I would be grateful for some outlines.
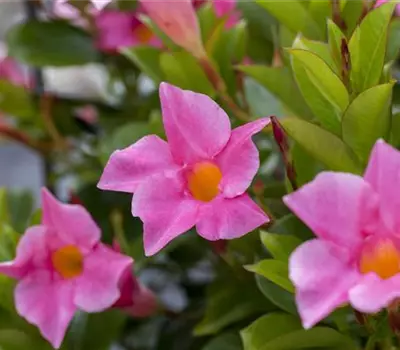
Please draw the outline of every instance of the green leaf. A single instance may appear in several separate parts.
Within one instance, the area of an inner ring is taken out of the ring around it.
[[[278,234],[287,235],[294,235],[302,241],[310,239],[315,237],[314,236],[310,229],[301,221],[297,217],[292,214],[288,214],[275,221],[275,222],[269,229],[270,231]]]
[[[206,94],[210,96],[214,96],[215,92],[212,86],[201,67],[193,56],[186,52],[180,52],[170,53],[166,52],[160,55],[160,65],[168,82],[169,82],[182,88]]]
[[[149,125],[144,122],[131,122],[123,125],[115,130],[110,136],[101,142],[100,147],[100,155],[101,161],[105,164],[108,160],[110,155],[116,150],[125,148],[137,141],[142,137],[146,136],[149,132]]]
[[[280,309],[297,316],[297,309],[294,298],[294,295],[260,275],[256,274],[255,276],[258,287],[265,297]]]
[[[32,194],[29,190],[13,190],[7,192],[8,205],[10,216],[10,225],[19,233],[23,233],[27,227],[33,210],[34,200]]]
[[[331,54],[328,44],[318,41],[310,40],[303,37],[300,34],[295,40],[293,44],[293,48],[312,52],[313,53],[323,60],[336,75],[341,74]]]
[[[293,332],[302,328],[299,318],[285,313],[271,313],[258,319],[249,326],[241,331],[240,333],[244,346],[244,350],[261,350],[269,342],[288,333]]]
[[[386,55],[386,61],[390,61],[394,60],[399,56],[400,44],[400,18],[396,18],[391,21],[389,29],[388,40],[387,50]]]
[[[161,82],[163,79],[163,73],[160,67],[160,58],[162,51],[159,49],[153,47],[143,46],[137,46],[132,48],[125,48],[121,50],[121,53],[134,63],[141,71],[147,75],[157,83]]]
[[[322,33],[322,37],[325,38],[326,36],[326,19],[332,17],[332,5],[331,0],[310,0],[309,3],[308,10],[310,14],[319,27],[319,29]]]
[[[364,0],[347,0],[342,11],[342,19],[343,19],[345,23],[347,28],[346,33],[349,35],[347,36],[351,35],[356,27],[361,18],[363,12]]]
[[[31,97],[27,90],[23,87],[14,85],[9,82],[4,80],[0,80],[0,111],[4,113],[23,120],[29,120],[33,118],[38,114],[33,103],[32,102]]]
[[[225,333],[223,334],[218,336],[207,343],[202,349],[203,350],[240,350],[242,349],[241,342],[239,335],[235,333]]]
[[[270,341],[263,345],[259,350],[285,350],[308,349],[317,348],[343,350],[356,350],[358,349],[351,339],[330,328],[324,327],[316,327],[309,330],[300,330],[285,334]]]
[[[62,21],[41,22],[33,20],[15,26],[8,32],[7,39],[7,44],[10,55],[27,64],[43,67],[44,66],[64,66],[81,65],[99,60],[99,54],[95,47],[92,38],[84,31],[70,25],[66,22]]]
[[[313,180],[318,173],[323,170],[323,165],[319,162],[308,153],[304,149],[304,148],[295,142],[291,149],[292,160],[294,167],[296,175],[296,182],[299,187]]]
[[[391,142],[389,142],[397,148],[400,146],[400,112],[395,114],[394,114],[392,118],[391,137]]]
[[[30,220],[29,226],[32,226],[41,224],[42,218],[42,209],[40,208],[33,212],[33,213]]]
[[[245,268],[249,271],[259,274],[283,288],[289,292],[294,293],[294,287],[288,277],[288,266],[287,262],[280,261],[280,260],[269,259],[265,259],[253,265],[246,265]]]
[[[292,58],[292,66],[296,80],[303,95],[306,101],[316,117],[323,127],[340,136],[340,123],[341,117],[349,102],[349,96],[345,86],[340,79],[321,58],[311,52],[297,49],[290,50]]]
[[[236,67],[238,69],[254,79],[274,95],[297,116],[306,119],[312,119],[312,113],[306,103],[296,85],[289,69],[284,67],[281,68],[269,67],[261,65],[243,65]]]
[[[261,231],[260,234],[261,241],[274,258],[287,263],[289,258],[289,257],[296,247],[300,245],[302,241],[296,237],[292,235],[288,235],[278,234]]]
[[[378,84],[381,77],[385,59],[389,23],[394,9],[395,3],[387,3],[371,11],[364,19],[360,25],[355,31],[350,39],[349,46],[352,67],[350,76],[352,84],[353,90],[359,93]]]
[[[341,30],[332,20],[328,19],[328,41],[331,55],[338,69],[341,70],[342,64],[342,43],[343,41],[347,42],[347,40],[345,36]]]
[[[280,121],[286,132],[309,153],[318,160],[332,170],[348,172],[357,174],[361,174],[362,170],[355,157],[342,140],[333,134],[311,123],[299,119],[291,118],[285,118]]]
[[[364,164],[366,164],[373,146],[379,138],[388,138],[391,118],[391,105],[393,82],[388,84],[380,85],[373,87],[365,91],[356,97],[349,106],[343,117],[342,124],[342,133],[344,142],[348,144]]]
[[[302,32],[308,37],[315,39],[323,39],[323,34],[318,25],[311,16],[301,1],[295,0],[280,1],[272,0],[256,0],[257,3],[265,9],[280,22],[289,29],[295,33]]]

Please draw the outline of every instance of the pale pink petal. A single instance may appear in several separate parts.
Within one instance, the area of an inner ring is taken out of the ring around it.
[[[131,146],[122,150],[115,151],[111,156],[106,166],[97,187],[104,190],[119,191],[133,193],[139,184],[145,181],[151,176],[166,172],[174,172],[179,168],[173,161],[168,144],[157,136],[153,135],[149,135],[144,137]]]
[[[400,152],[380,139],[376,143],[372,151],[367,169],[364,175],[364,178],[378,194],[381,199],[380,204],[380,214],[388,229],[393,232],[400,233],[400,217],[398,214],[400,210]]]
[[[129,257],[116,252],[110,248],[103,244],[99,243],[90,254],[85,257],[84,266],[84,270],[81,276],[77,279],[74,300],[75,305],[79,308],[87,312],[97,312],[102,311],[112,306],[120,297],[119,282],[126,269],[132,264],[133,260]]]
[[[227,143],[231,132],[229,116],[208,96],[190,91],[180,89],[172,85],[165,83],[161,83],[160,88],[160,97],[161,101],[164,125],[171,151],[177,162],[185,164],[194,163],[206,159],[210,159],[219,153]]]
[[[350,264],[350,253],[344,249],[319,239],[315,239],[304,243],[295,250],[290,257],[289,266],[289,276],[296,288],[296,299],[298,310],[305,328],[310,328],[327,316],[338,306],[348,301],[348,291],[356,282],[359,277],[357,272]]]
[[[363,276],[362,280],[354,287],[350,290],[349,294],[351,305],[359,311],[367,313],[376,313],[388,306],[395,299],[400,297],[400,275],[395,275],[394,277],[384,280],[380,278],[374,273],[370,273]]]
[[[140,0],[140,3],[143,7],[145,11],[160,29],[173,41],[178,45],[190,52],[197,57],[201,57],[205,56],[205,51],[201,39],[201,34],[195,10],[191,0],[180,0],[172,3],[167,1]]]
[[[10,57],[6,57],[0,60],[0,80],[5,80],[15,85],[23,87],[27,87],[27,80],[22,70],[22,69],[14,59]]]
[[[269,222],[269,218],[247,194],[242,195],[232,199],[218,198],[202,206],[199,220],[196,226],[199,235],[208,240],[213,241],[223,239],[232,239],[240,237],[252,231],[265,223]]]
[[[233,130],[230,138],[226,146],[217,156],[215,160],[221,170],[223,177],[220,186],[225,196],[230,197],[235,197],[245,192],[251,183],[258,170],[260,164],[259,157],[259,153],[251,138],[255,134],[261,131],[270,121],[268,118],[263,118],[256,121],[248,123]]]
[[[306,224],[312,229],[317,236],[347,247],[355,247],[362,242],[362,234],[368,232],[374,232],[376,228],[374,225],[377,221],[378,209],[377,197],[367,182],[360,177],[355,175],[345,173],[323,172],[316,177],[311,183],[305,185],[297,191],[284,197],[285,204]]]
[[[68,326],[72,319],[76,309],[73,303],[73,285],[69,281],[59,280],[54,280],[50,271],[44,270],[39,270],[28,275],[17,284],[15,291],[15,301],[17,312],[29,322],[39,327],[41,334],[52,344],[54,348],[59,348],[65,335]]]
[[[135,21],[138,21],[135,16],[135,12],[124,12],[116,10],[103,10],[95,18],[95,22],[98,36],[97,41],[99,49],[105,51],[116,51],[121,48],[133,46],[139,44],[135,36],[134,37],[133,26]]]
[[[138,216],[144,222],[144,242],[145,254],[148,256],[154,255],[169,243],[173,239],[192,228],[196,223],[199,203],[190,197],[185,195],[184,191],[183,180],[179,178],[169,178],[161,177],[153,178],[140,186],[133,197],[132,206],[132,212],[133,216]]]
[[[16,257],[13,261],[0,263],[0,273],[4,274],[10,277],[21,279],[32,267],[43,267],[46,263],[48,256],[48,252],[46,234],[46,228],[42,225],[29,227],[18,243]]]
[[[50,228],[54,229],[56,235],[66,243],[76,245],[85,250],[93,247],[100,239],[100,230],[88,212],[83,206],[79,205],[64,204],[56,200],[53,196],[47,189],[43,188],[42,191],[42,207],[43,211],[42,220],[43,225],[47,226]]]

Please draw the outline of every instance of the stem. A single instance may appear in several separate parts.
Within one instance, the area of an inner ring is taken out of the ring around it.
[[[28,135],[21,131],[17,129],[9,127],[8,125],[0,124],[0,135],[2,135],[19,143],[23,144],[32,149],[40,153],[46,153],[51,149],[48,144],[41,143],[33,139]]]
[[[215,66],[206,55],[199,59],[199,64],[203,69],[206,75],[213,86],[218,93],[221,99],[224,103],[235,115],[238,119],[244,122],[248,122],[250,120],[250,116],[237,105],[235,101],[231,98],[227,92],[226,84],[215,67]]]

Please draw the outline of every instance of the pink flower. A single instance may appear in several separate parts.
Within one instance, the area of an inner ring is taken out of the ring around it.
[[[135,318],[143,318],[151,316],[157,311],[158,307],[157,300],[154,293],[141,284],[132,274],[132,266],[129,266],[125,271],[121,278],[119,283],[120,293],[120,297],[113,305],[114,308],[119,308]],[[113,250],[119,253],[121,252],[119,244],[115,241],[113,244]]]
[[[205,95],[183,90],[163,82],[160,87],[160,95],[165,129],[168,143],[154,135],[146,136],[128,148],[115,151],[111,156],[98,185],[100,189],[135,193],[132,204],[132,214],[141,218],[144,224],[144,244],[146,255],[154,255],[176,237],[196,225],[197,231],[204,238],[213,241],[221,239],[232,239],[242,236],[270,220],[245,192],[259,168],[258,150],[250,138],[268,124],[269,120],[265,118],[246,124],[231,131],[230,122],[226,113],[211,99]]]
[[[140,0],[140,3],[148,15],[161,30],[173,41],[178,45],[182,47],[200,59],[206,55],[202,42],[200,30],[196,14],[192,0],[182,0],[171,2],[167,1],[147,0]]]
[[[313,230],[317,238],[304,243],[293,252],[289,263],[290,277],[296,288],[296,302],[305,328],[312,327],[337,307],[348,302],[358,311],[366,313],[375,313],[386,307],[396,298],[400,297],[400,197],[399,193],[400,183],[400,153],[380,139],[374,146],[364,177],[344,173],[326,172],[319,175],[311,182],[292,194],[283,199],[291,210]]]
[[[7,56],[4,58],[0,59],[0,80],[5,80],[15,85],[23,87],[28,87],[28,82],[21,68],[17,62],[12,58]]]
[[[100,242],[100,231],[88,212],[80,205],[61,204],[47,190],[43,188],[42,195],[42,205],[43,211],[42,224],[28,228],[19,243],[15,260],[0,264],[0,272],[19,280],[15,290],[15,301],[17,312],[31,323],[39,327],[42,334],[55,348],[59,348],[69,324],[76,310],[80,309],[89,312],[97,312],[107,309],[120,298],[119,283],[122,275],[132,263],[132,259],[115,252]]]
[[[140,45],[149,45],[158,47],[161,46],[161,42],[148,27],[137,18],[139,12],[125,12],[114,10],[104,10],[95,17],[95,21],[98,32],[98,46],[102,51],[115,52],[124,47],[130,47]]]
[[[374,7],[376,8],[386,3],[391,2],[396,2],[392,0],[377,0]],[[399,16],[400,16],[400,2],[397,6],[396,4],[396,15]]]
[[[236,0],[213,0],[213,5],[215,12],[218,17],[223,17],[227,16],[227,20],[226,24],[225,24],[228,29],[236,25],[240,19],[240,15],[236,8]]]

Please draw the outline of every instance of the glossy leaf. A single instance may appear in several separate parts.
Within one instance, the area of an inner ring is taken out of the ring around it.
[[[27,64],[38,66],[66,66],[81,65],[99,60],[99,54],[91,37],[82,30],[72,26],[63,21],[40,22],[32,20],[13,27],[8,33],[7,38],[7,43],[10,55]]]
[[[204,72],[196,60],[188,53],[184,52],[168,53],[166,52],[161,54],[160,59],[160,66],[168,82],[181,88],[191,90],[213,96],[215,92],[212,86]]]
[[[360,25],[355,31],[350,39],[349,46],[352,67],[350,75],[353,89],[359,93],[378,84],[382,73],[385,58],[389,23],[394,9],[395,3],[389,3],[381,6],[370,12],[364,19]]]
[[[365,165],[369,158],[370,151],[375,143],[379,138],[388,138],[391,118],[391,104],[393,83],[388,84],[379,85],[365,91],[355,98],[349,106],[343,117],[342,128],[343,139],[352,149],[358,156]]]
[[[363,12],[364,0],[347,0],[344,5],[343,9],[342,10],[342,18],[344,22],[346,25],[346,32],[349,37],[353,32],[360,20]]]
[[[386,56],[386,61],[390,61],[394,60],[399,56],[400,46],[400,18],[396,18],[390,22],[388,37],[388,42]]]
[[[258,82],[274,95],[297,116],[306,119],[311,119],[312,113],[300,93],[294,81],[291,73],[288,68],[278,68],[259,65],[242,65],[237,67],[238,69],[254,79]]]
[[[240,338],[238,334],[234,333],[226,333],[216,337],[207,343],[202,349],[203,350],[241,350],[242,346]]]
[[[271,313],[261,317],[255,321],[249,326],[241,331],[240,333],[244,346],[244,350],[261,350],[269,342],[288,333],[293,332],[302,328],[300,320],[296,317],[292,315],[283,313]]]
[[[342,67],[342,45],[343,41],[347,42],[347,40],[345,36],[341,30],[332,20],[328,19],[327,24],[328,22],[328,40],[331,56],[340,72],[340,68]]]
[[[341,117],[349,102],[349,96],[345,86],[340,79],[320,57],[309,51],[295,49],[290,51],[292,58],[292,66],[296,80],[305,99],[317,119],[323,127],[339,136],[340,134],[340,123]]]
[[[361,174],[362,170],[354,155],[342,140],[333,134],[311,123],[299,119],[291,118],[286,118],[281,120],[281,123],[287,133],[309,153],[318,160],[332,170],[349,172],[357,174]]]
[[[160,58],[162,51],[156,48],[144,46],[138,46],[133,48],[127,48],[122,50],[121,53],[133,62],[142,71],[157,83],[162,81],[164,76],[162,71],[160,67]]]
[[[293,235],[289,235],[279,234],[261,231],[260,234],[261,241],[274,258],[287,263],[290,256],[294,249],[302,243],[302,241]]]
[[[32,120],[36,117],[37,113],[31,97],[28,91],[23,87],[18,86],[14,85],[9,82],[4,80],[0,80],[0,112],[10,115],[21,120]]]
[[[264,259],[253,265],[248,265],[244,267],[249,271],[259,274],[283,288],[289,292],[294,293],[294,288],[288,277],[288,263],[279,260],[269,259]]]

